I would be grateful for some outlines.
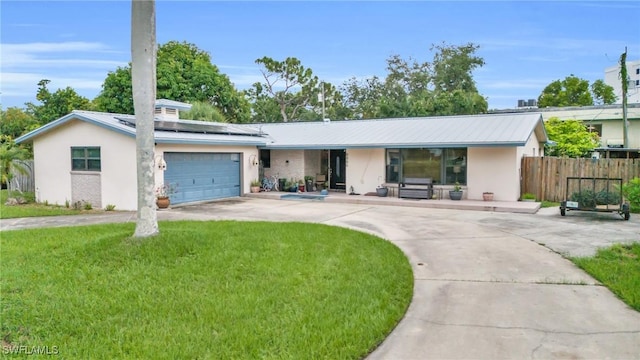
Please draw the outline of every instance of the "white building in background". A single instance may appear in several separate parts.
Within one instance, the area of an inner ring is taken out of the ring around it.
[[[627,95],[628,103],[640,103],[640,60],[636,60],[634,61],[627,61],[626,64],[628,75],[630,80]],[[619,76],[620,65],[618,65],[611,67],[605,69],[605,73],[604,82],[614,88],[614,93],[617,97],[616,104],[622,104],[622,85]]]

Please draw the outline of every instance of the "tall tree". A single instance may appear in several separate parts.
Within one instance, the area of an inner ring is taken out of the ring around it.
[[[475,69],[484,65],[484,60],[474,54],[479,47],[471,43],[459,46],[443,44],[431,46],[430,50],[435,52],[432,62],[421,63],[411,58],[406,60],[398,55],[394,55],[387,59],[387,75],[384,80],[374,77],[360,81],[354,78],[344,83],[342,90],[347,104],[357,117],[367,118],[421,116],[436,115],[473,114],[487,112],[487,100],[478,93],[472,73]]]
[[[561,120],[555,116],[545,122],[545,128],[550,140],[556,143],[553,145],[545,145],[545,154],[552,156],[582,157],[587,156],[592,152],[594,148],[598,146],[598,135],[593,132],[589,132],[585,125],[580,120]]]
[[[154,188],[154,126],[156,79],[156,29],[155,0],[132,0],[132,21],[131,40],[132,64],[131,68],[132,80],[132,90],[136,121],[137,196],[138,203],[136,227],[134,237],[149,237],[159,233],[155,203]]]
[[[50,82],[48,79],[42,79],[38,84],[38,90],[36,98],[41,104],[26,103],[27,108],[41,125],[46,124],[68,114],[74,110],[92,110],[94,105],[86,98],[79,95],[71,86],[64,89],[59,89],[51,93],[47,87]]]
[[[243,92],[237,90],[226,75],[222,74],[216,66],[212,64],[210,55],[193,44],[185,42],[171,41],[160,46],[157,53],[157,97],[190,103],[195,102],[206,102],[216,107],[230,122],[248,122],[250,117],[250,105],[246,99]],[[119,68],[107,75],[101,93],[96,97],[95,102],[100,110],[110,112],[129,114],[133,112],[133,103],[131,91],[131,66]]]
[[[614,103],[616,98],[612,87],[607,85],[601,80],[596,81],[590,86],[588,80],[579,78],[572,74],[561,80],[555,80],[544,88],[538,99],[538,107],[554,107],[577,106],[589,106],[597,103],[608,104]]]
[[[12,107],[1,111],[0,120],[0,134],[9,136],[14,139],[29,131],[34,129],[39,126],[39,125],[35,118],[31,114],[26,112],[22,109],[17,107]]]
[[[480,46],[470,43],[459,46],[448,45],[443,43],[438,45],[433,45],[430,50],[436,50],[432,64],[433,72],[433,82],[436,92],[451,92],[458,90],[469,93],[477,93],[476,83],[473,79],[472,72],[477,68],[484,66],[484,59],[475,55]]]
[[[598,79],[591,84],[591,91],[593,95],[594,101],[594,105],[614,104],[617,99],[614,92],[614,88],[611,86],[606,84],[602,79]]]
[[[318,77],[313,75],[312,69],[303,67],[299,59],[290,56],[283,61],[278,61],[266,56],[255,61],[255,63],[260,64],[265,67],[261,70],[265,83],[255,83],[248,94],[253,102],[257,102],[264,103],[266,98],[271,98],[277,103],[282,121],[287,122],[291,119],[295,119],[296,117],[303,108],[309,106],[313,96],[317,94]]]

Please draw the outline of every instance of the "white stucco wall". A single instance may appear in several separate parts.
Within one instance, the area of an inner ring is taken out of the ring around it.
[[[109,204],[116,205],[117,210],[136,209],[136,176],[135,139],[82,121],[71,121],[34,139],[34,158],[36,197],[38,201],[62,205],[72,200],[71,161],[71,147],[93,147],[97,146],[101,148],[101,163],[100,182],[101,186],[100,201],[102,207]]]
[[[516,147],[473,147],[468,149],[468,166],[467,164],[468,185],[466,191],[466,198],[473,200],[482,200],[482,192],[493,192],[495,201],[518,201],[520,189],[519,174],[520,160]]]
[[[72,181],[72,173],[79,175],[86,174],[99,175],[100,193],[100,201],[89,199],[96,206],[104,207],[110,204],[115,205],[117,210],[135,210],[137,206],[137,192],[135,138],[124,135],[81,121],[72,121],[34,139],[34,147],[36,196],[38,201],[61,205],[73,200]],[[251,155],[258,156],[258,148],[247,146],[176,145],[158,144],[155,153],[157,161],[166,152],[216,152],[241,154],[241,193],[249,192],[251,179],[258,179],[258,166],[251,163]],[[71,172],[71,146],[86,147],[100,146],[101,150],[101,172]],[[164,172],[156,166],[155,175],[156,184],[164,184]],[[81,176],[75,176],[76,183]],[[78,197],[78,190],[74,195]]]
[[[241,171],[240,177],[241,179],[241,194],[250,193],[250,184],[252,180],[258,179],[259,173],[259,169],[258,165],[254,165],[253,159],[258,159],[258,151],[256,147],[246,146],[224,146],[202,145],[161,144],[157,144],[155,151],[156,159],[163,158],[165,152],[196,152],[219,153],[240,153]],[[155,176],[155,180],[156,184],[164,184],[164,171],[156,167]]]
[[[347,149],[346,154],[347,158],[346,177],[346,191],[349,192],[352,185],[355,193],[363,194],[376,191],[376,187],[384,182],[385,176],[385,149]]]

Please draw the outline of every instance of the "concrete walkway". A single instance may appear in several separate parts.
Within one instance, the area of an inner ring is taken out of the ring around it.
[[[205,221],[222,219],[314,222],[347,227],[375,234],[392,241],[407,255],[415,276],[413,300],[404,318],[390,335],[368,358],[379,359],[640,359],[640,313],[629,308],[604,287],[557,253],[582,256],[593,254],[598,247],[640,239],[640,216],[632,215],[631,221],[622,221],[616,214],[572,213],[560,218],[557,209],[542,209],[535,215],[484,211],[471,211],[403,206],[304,200],[289,201],[242,198],[206,204],[180,207],[157,213],[162,220],[192,219]],[[2,220],[2,230],[42,226],[56,226],[134,220],[134,213],[115,213],[103,215],[7,220]]]

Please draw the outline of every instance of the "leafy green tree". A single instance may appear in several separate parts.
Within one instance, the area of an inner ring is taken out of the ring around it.
[[[192,44],[185,42],[171,41],[158,47],[157,58],[157,97],[190,103],[195,102],[206,102],[215,106],[230,122],[247,122],[250,118],[250,105],[246,99],[243,92],[236,90],[227,76],[221,73],[217,67],[212,64],[210,55]],[[131,91],[131,65],[125,67],[121,67],[109,73],[95,102],[101,111],[131,114],[133,110],[133,99]]]
[[[36,98],[41,104],[26,103],[27,108],[33,115],[39,124],[43,125],[55,120],[70,113],[74,110],[93,110],[93,104],[86,98],[78,94],[75,90],[70,87],[63,89],[59,89],[51,93],[47,87],[51,80],[43,79],[38,84],[38,90]]]
[[[223,123],[228,121],[221,112],[217,108],[210,104],[205,102],[194,102],[190,110],[185,112],[180,112],[179,115],[181,119],[197,120],[204,121],[222,122]]]
[[[563,80],[556,80],[546,86],[538,98],[538,107],[555,107],[578,106],[588,106],[598,104],[613,104],[616,99],[614,92],[613,87],[607,85],[601,80],[597,80],[590,86],[588,80],[578,78],[572,74]]]
[[[614,92],[614,88],[611,86],[606,84],[602,79],[597,79],[591,86],[591,91],[593,95],[594,101],[594,105],[610,104],[614,104],[617,99]]]
[[[29,131],[33,130],[39,126],[37,120],[29,113],[18,107],[12,107],[1,111],[0,120],[0,133],[9,136],[14,139]]]
[[[472,43],[459,46],[454,46],[443,43],[439,45],[433,45],[430,50],[436,50],[432,64],[433,70],[433,84],[436,92],[451,92],[458,90],[468,93],[478,93],[474,79],[472,73],[475,69],[485,65],[484,59],[474,54],[480,47]]]
[[[297,58],[289,57],[281,62],[265,56],[254,61],[264,67],[261,71],[265,81],[255,83],[247,94],[253,106],[254,121],[261,122],[274,122],[294,120],[316,120],[322,118],[322,95],[324,96],[325,116],[338,116],[342,119],[347,113],[342,103],[343,99],[341,95],[334,86],[327,82],[320,82],[317,76],[314,76],[311,68],[305,68]],[[274,102],[278,109],[278,116],[274,111]]]
[[[341,87],[341,91],[344,97],[344,103],[351,111],[354,118],[361,118],[370,119],[379,117],[379,104],[385,91],[385,84],[376,76],[361,80],[353,77],[343,83]]]
[[[580,120],[561,120],[555,116],[545,122],[545,126],[549,139],[557,144],[553,146],[545,145],[545,154],[552,156],[583,157],[590,155],[594,148],[598,146],[599,141],[597,133],[589,132],[586,126]]]
[[[98,96],[93,100],[98,110],[103,112],[123,114],[133,114],[134,107],[133,102],[132,88],[131,65],[127,67],[118,67],[114,72],[109,72],[102,86],[102,89]]]
[[[459,46],[443,44],[433,45],[430,50],[435,52],[432,62],[421,63],[411,58],[405,60],[398,55],[394,55],[387,59],[387,75],[384,80],[374,77],[360,81],[353,78],[344,83],[342,89],[346,103],[357,117],[366,118],[402,117],[440,115],[471,114],[483,113],[487,111],[488,105],[486,99],[478,93],[472,73],[475,69],[484,65],[484,60],[474,54],[479,47],[471,43]]]
[[[27,150],[16,144],[10,136],[3,134],[0,137],[0,182],[4,185],[8,186],[13,178],[15,171],[22,173],[26,173],[26,168],[19,162],[28,158],[29,154]]]

